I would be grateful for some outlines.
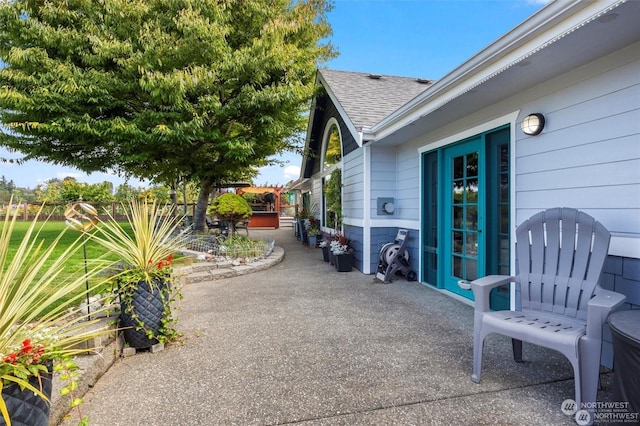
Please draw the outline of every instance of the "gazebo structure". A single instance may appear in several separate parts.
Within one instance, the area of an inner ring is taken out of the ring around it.
[[[253,212],[248,224],[249,228],[271,228],[278,229],[280,217],[280,206],[282,187],[255,187],[238,188],[235,192],[239,195],[254,194],[249,203],[251,205]]]

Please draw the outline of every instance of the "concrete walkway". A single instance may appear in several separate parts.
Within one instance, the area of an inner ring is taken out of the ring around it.
[[[92,426],[173,425],[266,425],[289,424],[320,425],[496,425],[575,425],[573,419],[561,413],[561,401],[574,396],[572,373],[569,363],[560,354],[525,344],[525,364],[513,363],[508,340],[497,336],[487,338],[481,384],[471,383],[473,308],[421,284],[399,280],[387,285],[373,283],[373,277],[359,272],[339,273],[322,260],[321,249],[308,249],[296,240],[290,227],[278,230],[252,231],[252,235],[271,235],[286,254],[283,261],[265,270],[226,279],[188,284],[183,291],[178,327],[184,334],[183,341],[156,353],[143,352],[116,361],[85,396],[81,408]],[[602,374],[603,389],[598,399],[612,401],[610,373]],[[78,424],[75,417],[63,424]]]

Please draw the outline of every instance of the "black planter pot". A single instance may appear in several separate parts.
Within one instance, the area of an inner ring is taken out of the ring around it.
[[[322,247],[323,256],[323,260],[326,262],[329,262],[330,260],[330,250],[328,246],[323,246],[325,247]]]
[[[2,397],[6,405],[13,426],[49,426],[50,403],[46,401],[28,389],[21,390],[19,385],[12,383],[2,387]],[[50,401],[52,390],[52,373],[41,374],[41,381],[34,377],[29,378],[29,383],[44,394]],[[0,414],[0,424],[5,424]]]
[[[125,341],[129,346],[137,349],[148,348],[158,343],[158,339],[150,339],[145,330],[149,330],[156,334],[160,330],[164,316],[164,290],[168,285],[163,281],[157,282],[152,286],[143,281],[138,283],[132,299],[128,304],[121,296],[120,326],[124,328],[123,333]],[[139,322],[143,323],[145,327],[138,330]],[[134,315],[137,316],[138,320],[134,319]]]
[[[351,253],[344,253],[346,254],[336,255],[335,257],[336,265],[336,269],[340,272],[349,272],[352,270],[352,266],[353,258]]]

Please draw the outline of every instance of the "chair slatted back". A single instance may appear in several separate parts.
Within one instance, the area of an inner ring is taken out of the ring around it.
[[[571,208],[555,208],[538,213],[521,224],[516,230],[517,282],[520,288],[522,308],[542,310],[585,320],[588,301],[593,295],[608,253],[610,234],[605,227],[587,214]]]

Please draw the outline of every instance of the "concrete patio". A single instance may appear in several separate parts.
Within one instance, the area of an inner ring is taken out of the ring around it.
[[[471,382],[473,308],[425,285],[399,279],[390,284],[374,283],[373,277],[359,272],[339,273],[322,260],[321,249],[308,249],[296,240],[291,228],[251,231],[251,236],[270,235],[285,252],[284,261],[263,271],[220,280],[185,285],[178,326],[184,334],[183,341],[156,353],[143,352],[116,361],[85,396],[82,413],[90,417],[90,425],[266,425],[289,424],[320,425],[400,425],[445,424],[468,425],[576,425],[574,419],[561,413],[561,401],[574,397],[573,376],[569,363],[560,354],[525,344],[524,353],[528,363],[513,363],[509,341],[496,335],[487,338],[481,384]],[[599,400],[611,402],[611,373],[602,373]],[[62,424],[77,424],[76,416]]]

